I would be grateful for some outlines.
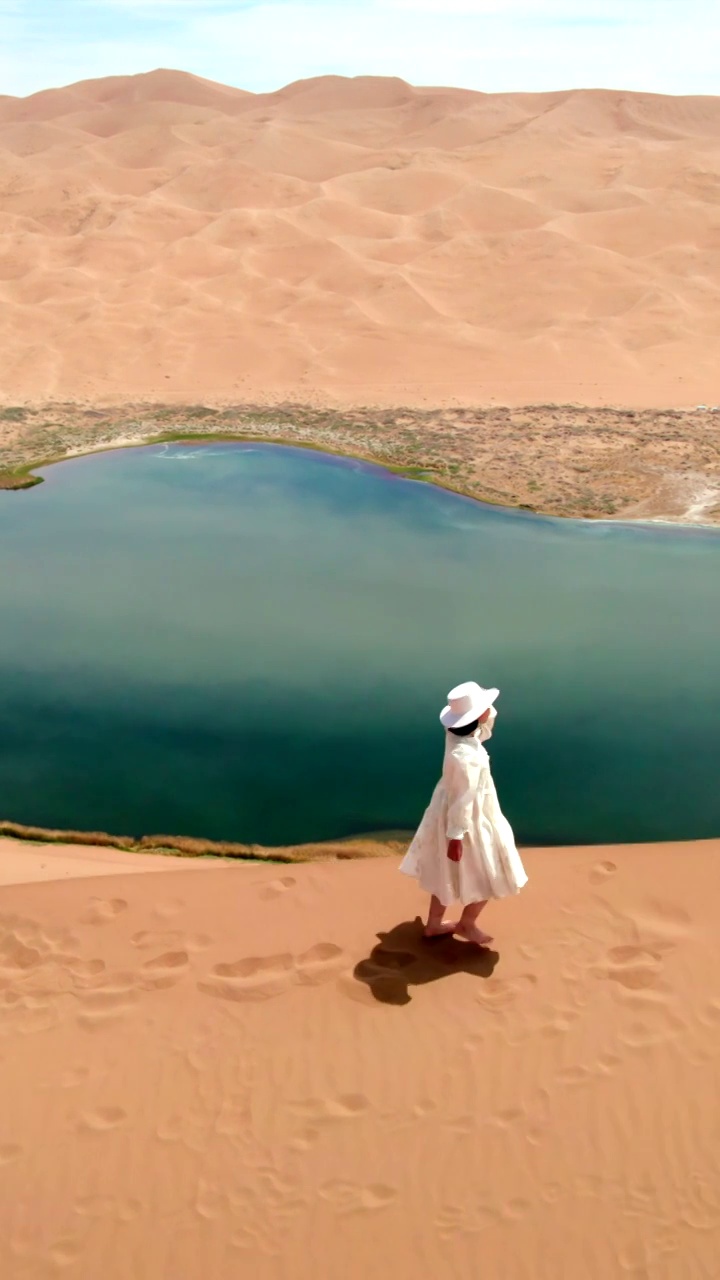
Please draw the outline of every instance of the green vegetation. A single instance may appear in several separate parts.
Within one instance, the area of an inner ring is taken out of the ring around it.
[[[407,837],[395,832],[355,838],[348,837],[331,842],[276,848],[182,836],[154,835],[140,837],[118,836],[103,832],[49,829],[0,820],[0,837],[10,838],[30,845],[69,844],[120,849],[124,851],[175,857],[229,859],[253,862],[288,864],[327,858],[348,859],[399,852],[407,846]]]
[[[25,472],[6,472],[0,471],[0,490],[22,490],[31,488],[42,483],[42,478],[30,474],[29,469]]]
[[[709,497],[703,520],[720,521],[715,494],[720,494],[720,416],[693,411],[634,410],[563,405],[455,407],[431,409],[358,407],[344,411],[286,401],[277,405],[133,404],[95,409],[69,404],[0,408],[0,489],[28,488],[40,481],[31,471],[72,456],[108,449],[169,442],[257,441],[318,450],[373,463],[415,480],[428,482],[494,505],[521,507],[554,516],[595,518],[627,514],[683,519],[699,480],[706,483]]]

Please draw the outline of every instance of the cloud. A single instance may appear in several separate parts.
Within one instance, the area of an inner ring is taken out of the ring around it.
[[[222,0],[75,0],[76,4],[90,10],[98,11],[104,9],[137,13],[140,18],[156,11],[180,10],[191,11],[198,16],[208,12],[236,11],[252,6],[254,0]]]
[[[254,91],[271,91],[290,81],[325,74],[398,76],[417,84],[449,84],[488,91],[540,91],[584,86],[633,89],[672,93],[720,93],[720,24],[715,0],[559,0],[33,0],[32,5],[0,0],[0,75],[4,92],[21,94],[83,78],[148,71],[158,66],[174,67]]]
[[[443,16],[459,15],[476,17],[541,14],[550,20],[559,14],[572,16],[577,14],[578,5],[570,0],[564,0],[560,3],[556,0],[509,0],[445,0],[385,0],[385,7],[390,10],[403,12],[409,15],[432,14]]]

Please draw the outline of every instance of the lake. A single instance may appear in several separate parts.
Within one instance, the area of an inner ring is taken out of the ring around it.
[[[439,773],[444,741],[437,717],[450,687],[469,678],[502,688],[490,754],[501,801],[521,843],[550,844],[705,837],[720,835],[720,533],[710,530],[563,521],[490,507],[366,464],[300,449],[231,443],[155,446],[88,456],[44,470],[45,484],[25,492],[0,492],[0,816],[24,823],[130,834],[169,833],[275,844],[415,827]]]

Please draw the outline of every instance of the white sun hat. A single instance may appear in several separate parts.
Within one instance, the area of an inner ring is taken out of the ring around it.
[[[455,687],[447,694],[448,702],[438,717],[445,728],[460,728],[477,719],[492,706],[499,693],[497,688],[484,688],[470,680]]]

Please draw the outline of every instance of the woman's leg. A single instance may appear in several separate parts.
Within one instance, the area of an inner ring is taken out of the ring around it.
[[[432,895],[428,914],[428,918],[424,933],[426,937],[434,937],[449,934],[455,932],[457,925],[456,923],[445,923],[443,919],[446,910],[446,906],[434,895]]]
[[[492,937],[479,929],[476,923],[478,916],[487,904],[487,900],[468,904],[464,908],[461,918],[455,931],[468,940],[482,946],[488,944],[493,941]]]

